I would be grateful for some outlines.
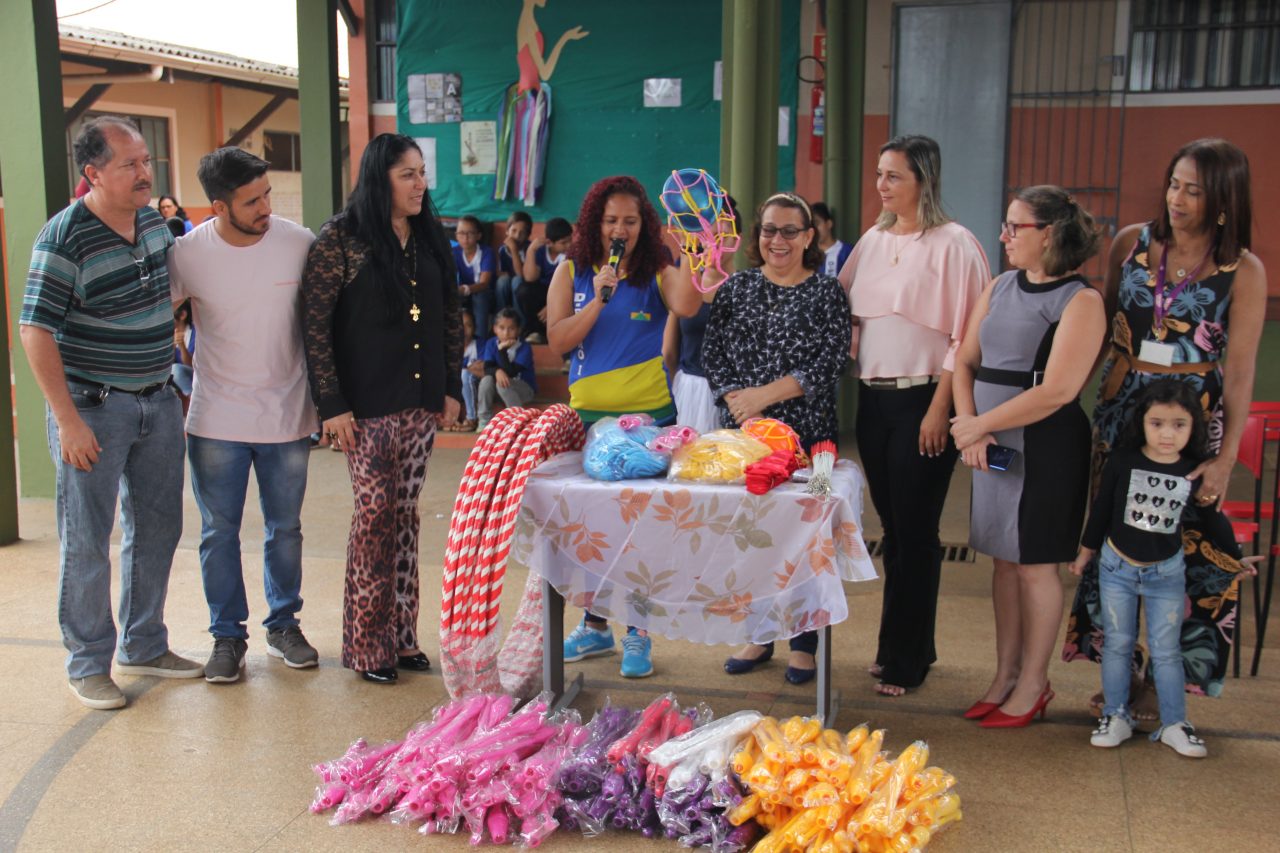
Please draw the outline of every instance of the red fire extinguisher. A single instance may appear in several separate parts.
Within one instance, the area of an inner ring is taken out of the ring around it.
[[[809,150],[809,158],[812,163],[818,164],[823,163],[825,126],[825,98],[824,87],[820,85],[812,86],[811,103],[812,127]]]
[[[813,40],[813,57],[817,73],[804,81],[811,83],[811,109],[812,127],[809,148],[809,158],[812,163],[822,164],[824,154],[825,116],[825,95],[823,82],[825,78],[826,38],[825,32],[815,33]]]

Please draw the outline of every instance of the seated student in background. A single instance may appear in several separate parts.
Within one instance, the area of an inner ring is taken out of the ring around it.
[[[546,311],[547,295],[553,274],[566,255],[572,241],[573,227],[566,219],[556,217],[546,221],[545,236],[533,240],[526,251],[523,269],[523,279],[517,291],[517,300],[525,320],[526,341],[538,344],[546,343]]]
[[[171,369],[171,378],[183,401],[185,413],[193,387],[193,357],[196,333],[192,324],[190,301],[186,300],[177,306],[174,315],[174,363]]]
[[[476,396],[479,380],[483,375],[483,363],[479,358],[478,344],[475,338],[474,320],[470,314],[462,313],[463,329],[463,351],[461,375],[463,399],[463,419],[451,427],[442,429],[452,432],[473,432],[476,427]]]
[[[827,275],[836,276],[851,253],[853,246],[838,239],[834,231],[836,223],[835,215],[824,202],[819,201],[812,205],[813,220],[817,235],[818,247],[824,252],[825,258],[822,272]]]
[[[523,211],[515,211],[508,217],[503,244],[497,249],[497,282],[495,290],[495,310],[506,308],[515,308],[523,325],[526,321],[517,302],[516,293],[521,282],[525,257],[530,244],[529,239],[533,223],[530,215]]]
[[[458,220],[456,235],[457,244],[452,248],[458,276],[459,295],[463,312],[471,314],[475,322],[477,339],[482,341],[490,335],[490,320],[493,310],[493,293],[491,289],[494,283],[496,265],[495,254],[492,248],[480,243],[483,230],[480,220],[467,214]]]
[[[536,392],[536,379],[531,345],[521,341],[518,317],[514,309],[504,308],[497,313],[493,328],[493,336],[485,342],[482,357],[484,376],[480,379],[477,393],[478,429],[482,431],[492,417],[499,398],[507,406],[524,406],[532,400]]]

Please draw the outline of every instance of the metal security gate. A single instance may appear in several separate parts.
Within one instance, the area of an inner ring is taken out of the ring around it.
[[[1118,229],[1127,73],[1128,3],[1120,0],[1021,0],[1015,2],[1010,58],[1006,166],[1006,195],[1029,185],[1056,184],[1067,188],[1101,225],[1108,240]],[[1105,247],[1082,271],[1097,281],[1105,274]]]

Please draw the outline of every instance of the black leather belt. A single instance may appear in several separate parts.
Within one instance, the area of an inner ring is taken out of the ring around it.
[[[999,369],[980,366],[975,377],[977,381],[993,384],[1003,385],[1029,389],[1042,383],[1044,378],[1044,371],[1018,371]]]
[[[169,384],[168,380],[159,383],[155,383],[136,390],[120,388],[72,376],[67,376],[68,381],[87,387],[97,394],[102,400],[112,393],[121,393],[141,397],[149,397],[162,390]]]

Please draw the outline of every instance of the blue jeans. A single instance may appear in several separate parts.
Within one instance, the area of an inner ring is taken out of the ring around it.
[[[1139,597],[1144,602],[1151,660],[1162,726],[1172,725],[1186,720],[1185,683],[1181,651],[1181,630],[1185,605],[1185,563],[1181,550],[1171,558],[1153,565],[1139,566],[1127,562],[1108,544],[1104,544],[1099,556],[1100,605],[1104,636],[1102,675],[1105,702],[1103,714],[1130,717],[1128,708],[1132,658],[1137,632]]]
[[[113,390],[104,395],[92,386],[69,379],[68,387],[77,410],[101,447],[97,463],[86,473],[62,461],[57,426],[50,411],[47,415],[48,444],[56,470],[56,510],[60,547],[58,616],[64,644],[69,653],[66,664],[71,679],[110,673],[113,650],[117,647],[117,629],[112,617],[110,542],[119,497],[122,535],[121,545],[118,660],[132,664],[147,662],[168,651],[168,636],[163,617],[171,564],[182,529],[183,474],[181,465],[184,444],[182,406],[171,386],[144,397]]]
[[[461,372],[464,418],[475,421],[477,417],[476,404],[476,397],[479,378],[464,368]]]
[[[526,323],[524,315],[517,298],[517,290],[524,280],[518,275],[511,275],[503,273],[497,277],[495,289],[495,312],[504,308],[514,308],[520,316],[520,325],[523,330]]]
[[[471,313],[475,322],[475,337],[478,342],[482,342],[493,336],[492,327],[492,322],[494,295],[491,290],[485,290],[460,297],[462,310]]]
[[[175,363],[171,369],[171,379],[178,390],[184,395],[189,397],[193,389],[193,368],[189,365]]]
[[[247,639],[248,608],[241,561],[240,532],[250,466],[255,470],[264,522],[264,588],[269,612],[262,624],[270,631],[298,624],[296,616],[303,603],[300,592],[302,570],[300,513],[306,486],[310,451],[309,437],[283,443],[246,443],[191,436],[188,441],[193,490],[203,520],[199,552],[205,593],[210,611],[210,633],[215,637]]]

